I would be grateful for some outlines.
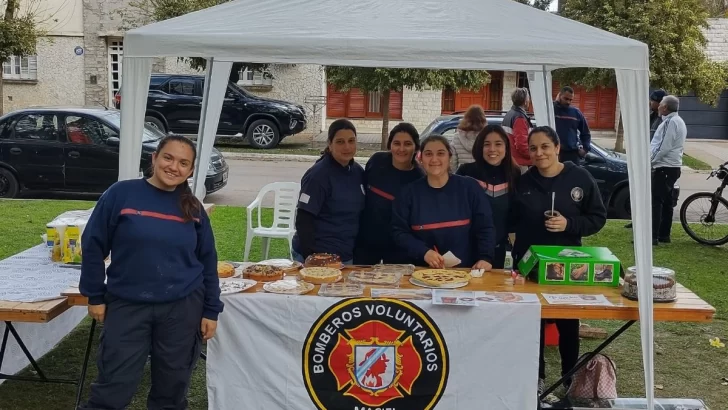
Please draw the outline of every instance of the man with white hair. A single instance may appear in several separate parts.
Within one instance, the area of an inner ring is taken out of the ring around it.
[[[660,243],[670,243],[670,238],[673,214],[672,192],[675,184],[681,175],[682,159],[687,132],[685,121],[678,115],[679,105],[679,100],[676,96],[668,95],[663,98],[658,108],[659,113],[664,119],[657,129],[651,142],[652,190],[653,245]]]

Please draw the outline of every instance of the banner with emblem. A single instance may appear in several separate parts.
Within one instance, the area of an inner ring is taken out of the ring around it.
[[[536,408],[540,318],[540,303],[485,303],[473,307],[432,305],[430,301],[408,301],[396,299],[364,298],[343,299],[308,296],[293,297],[262,293],[233,295],[225,298],[225,312],[220,316],[216,335],[207,345],[207,380],[209,409],[234,410],[243,408],[319,410],[402,410],[457,409],[519,410]]]

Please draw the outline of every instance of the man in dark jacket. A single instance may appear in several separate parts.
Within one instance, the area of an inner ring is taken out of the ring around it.
[[[650,115],[650,141],[653,139],[655,132],[659,126],[662,122],[662,118],[659,114],[658,109],[659,105],[664,97],[668,95],[666,91],[662,89],[654,90],[650,95],[649,99]],[[624,227],[630,229],[634,226],[631,222],[627,224]]]
[[[591,140],[591,136],[587,121],[579,109],[571,106],[574,96],[574,89],[568,86],[564,86],[561,90],[554,102],[555,128],[561,142],[561,148],[559,156],[560,162],[572,161],[575,165],[579,163],[579,159],[585,156],[590,149]]]

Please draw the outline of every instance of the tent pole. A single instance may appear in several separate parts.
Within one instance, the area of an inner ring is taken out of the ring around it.
[[[196,143],[197,159],[195,162],[195,167],[193,175],[193,180],[192,192],[197,193],[197,185],[201,180],[204,185],[204,179],[196,178],[194,176],[199,175],[201,171],[206,173],[206,170],[200,170],[201,161],[199,161],[202,148],[203,135],[207,117],[207,109],[209,102],[209,92],[211,81],[212,71],[212,67],[214,63],[214,59],[209,57],[206,61],[206,68],[202,102],[201,105],[201,112]]]

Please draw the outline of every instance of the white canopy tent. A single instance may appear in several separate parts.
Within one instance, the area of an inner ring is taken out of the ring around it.
[[[551,96],[551,70],[564,67],[615,68],[629,156],[628,166],[640,294],[639,303],[646,395],[651,409],[654,398],[651,222],[650,211],[650,175],[647,101],[649,82],[648,47],[643,43],[622,37],[509,0],[453,0],[446,2],[427,0],[280,0],[274,1],[238,0],[126,32],[123,69],[120,179],[138,178],[144,116],[153,57],[205,57],[208,62],[198,139],[198,158],[194,180],[195,194],[204,197],[204,178],[213,144],[232,62],[243,61],[263,63],[308,64],[400,68],[515,70],[528,72],[535,113],[539,124],[554,124]]]

